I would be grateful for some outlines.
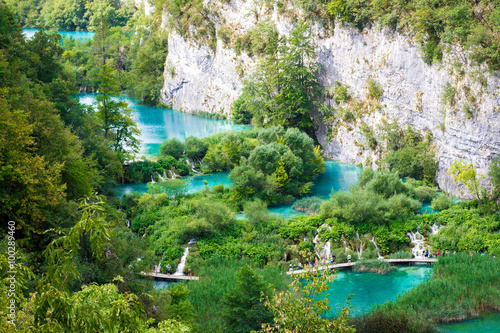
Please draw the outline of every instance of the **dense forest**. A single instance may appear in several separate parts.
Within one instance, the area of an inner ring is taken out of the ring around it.
[[[368,140],[369,145],[386,147],[380,170],[363,169],[356,184],[347,191],[333,191],[328,198],[308,195],[320,175],[325,172],[325,161],[315,136],[313,118],[325,93],[318,80],[319,69],[308,31],[312,20],[321,20],[325,25],[350,24],[361,29],[377,22],[398,29],[416,29],[427,62],[440,60],[443,42],[458,42],[471,50],[471,58],[498,70],[500,13],[496,1],[463,1],[427,2],[303,1],[299,4],[307,15],[297,22],[289,37],[280,36],[268,21],[249,34],[240,37],[222,26],[216,32],[212,17],[201,1],[155,1],[156,11],[147,17],[134,3],[104,0],[86,1],[7,0],[0,3],[0,271],[0,327],[3,331],[55,332],[435,332],[437,323],[466,319],[500,307],[500,262],[496,258],[500,253],[500,161],[498,157],[489,164],[490,189],[480,186],[481,176],[466,161],[455,161],[447,172],[473,194],[474,200],[460,201],[436,190],[437,161],[431,145],[432,137],[387,121],[381,138]],[[170,28],[212,44],[216,36],[237,49],[260,59],[234,106],[233,120],[254,125],[252,129],[209,136],[164,140],[156,157],[139,158],[139,129],[126,102],[115,97],[124,93],[148,105],[162,107],[160,97],[168,45],[168,31],[159,28],[163,8],[171,14]],[[411,258],[413,245],[407,234],[420,231],[430,252],[447,252],[434,264],[432,277],[395,300],[377,307],[363,315],[351,319],[349,299],[336,319],[325,318],[330,306],[324,294],[335,279],[335,270],[311,271],[292,276],[284,273],[318,260],[331,260],[321,253],[327,242],[338,263],[355,262],[353,269],[386,273],[392,269],[377,258]],[[193,272],[200,280],[168,284],[168,288],[155,288],[151,274],[158,265],[162,273],[178,268],[187,245],[193,239],[183,273]],[[206,184],[202,190],[191,194],[186,176],[227,171],[231,186]],[[149,183],[147,193],[133,193],[118,197],[115,192],[118,183]],[[287,218],[272,214],[267,207],[285,203],[306,214]],[[94,31],[93,39],[82,41],[67,38],[49,29]],[[95,106],[82,105],[77,97],[78,92],[98,92]],[[331,92],[338,103],[351,99],[348,88],[339,84]],[[374,106],[383,92],[374,80],[368,84],[368,95]],[[42,27],[31,39],[24,38],[22,27]],[[331,113],[347,121],[356,115],[339,108]],[[421,206],[430,204],[437,213],[421,214]]]

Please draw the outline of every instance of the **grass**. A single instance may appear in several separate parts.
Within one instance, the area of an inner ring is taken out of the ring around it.
[[[500,260],[486,256],[462,254],[448,255],[440,258],[438,262],[434,264],[433,276],[401,296],[395,301],[385,303],[370,313],[356,320],[356,326],[359,332],[374,332],[373,327],[381,329],[376,332],[396,332],[390,329],[396,319],[398,330],[402,332],[433,332],[433,324],[448,322],[460,321],[477,317],[484,312],[500,310]]]
[[[379,274],[386,274],[395,270],[395,267],[391,266],[390,263],[386,262],[382,260],[374,259],[363,259],[361,260],[356,262],[353,268],[354,271],[361,272],[371,272]]]
[[[297,211],[307,212],[309,214],[319,214],[320,208],[321,205],[324,200],[318,197],[305,197],[294,202],[293,206],[292,208]]]
[[[278,291],[286,288],[289,282],[286,275],[281,275],[282,271],[280,267],[276,266],[266,266],[263,268],[257,268],[251,261],[233,258],[221,257],[213,257],[193,264],[200,278],[199,281],[194,281],[189,283],[189,300],[194,307],[198,321],[200,332],[212,332],[214,333],[227,331],[222,315],[223,310],[222,299],[229,289],[235,285],[237,280],[235,275],[241,268],[244,264],[250,264],[258,274],[262,276],[265,282],[273,285]]]

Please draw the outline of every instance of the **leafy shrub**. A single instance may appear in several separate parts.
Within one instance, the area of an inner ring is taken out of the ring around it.
[[[159,154],[157,155],[161,157],[166,156],[171,156],[176,160],[183,155],[186,148],[186,147],[185,143],[176,138],[172,138],[163,142],[159,149]]]
[[[298,211],[302,211],[307,212],[311,214],[319,214],[321,204],[324,200],[318,197],[306,197],[299,200],[295,201],[292,207],[294,209]]]
[[[433,199],[432,200],[431,204],[431,208],[435,210],[440,210],[438,211],[449,209],[453,202],[452,198],[441,192],[438,196]]]
[[[373,259],[363,259],[356,262],[353,268],[354,271],[361,272],[371,272],[379,274],[386,274],[393,271],[395,268],[392,266],[387,262],[383,260]]]
[[[434,188],[426,186],[420,186],[416,188],[415,189],[415,193],[419,201],[424,202],[429,201],[436,197],[436,192]]]
[[[374,80],[373,78],[369,78],[367,81],[368,95],[370,97],[373,99],[378,100],[380,99],[384,91],[381,85]]]

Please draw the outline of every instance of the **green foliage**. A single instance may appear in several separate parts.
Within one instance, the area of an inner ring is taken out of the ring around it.
[[[182,179],[166,179],[168,180],[158,182],[156,183],[148,184],[148,191],[152,194],[166,193],[168,197],[176,197],[184,195],[187,193],[188,185],[189,185],[187,181]]]
[[[164,8],[171,16],[169,20],[169,25],[173,28],[180,34],[186,37],[190,37],[196,40],[205,42],[213,50],[215,50],[216,44],[216,33],[215,24],[211,16],[211,10],[203,4],[203,1],[199,0],[177,0],[173,1],[157,0],[153,2],[157,11],[162,12]]]
[[[226,323],[226,327],[233,332],[249,332],[259,329],[262,325],[270,322],[272,318],[272,314],[264,305],[260,298],[270,295],[269,287],[263,280],[250,266],[247,265],[242,267],[236,275],[237,278],[236,285],[225,294],[223,299],[224,309],[223,317]]]
[[[492,200],[497,200],[500,196],[500,158],[496,157],[491,161],[490,166],[490,170],[488,174],[490,178],[491,182],[493,186],[492,193]]]
[[[369,78],[367,81],[368,96],[373,99],[376,100],[380,100],[381,97],[384,91],[380,84],[376,82],[373,78]]]
[[[484,175],[477,175],[476,171],[473,166],[472,162],[467,164],[462,160],[456,160],[452,162],[452,163],[447,173],[452,175],[454,182],[462,183],[466,186],[469,193],[475,196],[478,200],[482,199],[480,198],[481,192],[485,192],[483,188],[480,185],[480,180],[484,179]]]
[[[472,59],[480,63],[485,62],[494,70],[498,70],[500,65],[500,55],[498,51],[499,41],[496,36],[500,23],[498,9],[489,10],[487,14],[479,14],[486,8],[495,8],[495,2],[490,0],[478,2],[448,1],[438,3],[425,1],[421,2],[409,2],[405,3],[395,2],[356,0],[333,0],[328,3],[326,7],[328,14],[342,22],[349,22],[361,30],[375,22],[396,29],[408,29],[416,32],[416,39],[421,45],[424,60],[429,63],[442,60],[443,43],[459,43],[470,50]]]
[[[415,189],[415,193],[419,201],[424,202],[433,200],[436,196],[436,192],[434,188],[426,186],[420,186],[416,188]]]
[[[431,208],[435,210],[440,210],[438,211],[449,209],[453,202],[452,198],[443,193],[441,193],[431,201]]]
[[[400,128],[395,122],[384,127],[385,133],[383,136],[385,138],[387,149],[390,153],[383,160],[389,164],[390,170],[399,172],[400,176],[423,180],[431,184],[435,184],[435,177],[438,167],[433,150],[430,143],[431,137],[422,138],[413,128],[409,127],[405,130]]]
[[[487,251],[497,253],[500,249],[500,238],[497,232],[500,226],[500,220],[497,215],[488,215],[476,208],[465,208],[458,205],[454,205],[448,210],[439,213],[439,220],[442,224],[446,224],[439,232],[438,234],[433,236],[431,240],[431,244],[435,249],[465,251]]]
[[[336,103],[346,102],[350,100],[351,96],[349,92],[349,88],[351,88],[347,85],[342,85],[340,82],[336,81],[334,89],[334,94]]]
[[[206,141],[202,139],[199,139],[193,136],[189,136],[191,137],[186,138],[185,142],[186,148],[186,156],[192,160],[196,160],[200,159],[204,157],[207,151],[208,147],[208,145]]]
[[[179,159],[179,157],[183,155],[185,150],[186,150],[186,145],[178,139],[176,138],[172,138],[163,142],[163,143],[160,147],[158,156],[160,157],[165,156],[172,156],[175,160]]]
[[[321,205],[324,200],[318,197],[305,197],[294,202],[292,208],[298,211],[302,211],[306,212],[310,214],[318,214],[320,210]]]
[[[455,88],[448,82],[444,86],[442,98],[444,103],[445,104],[449,106],[454,106],[455,104],[455,96],[457,92]]]
[[[330,309],[327,298],[317,299],[329,289],[328,282],[333,281],[335,275],[331,274],[329,270],[324,270],[320,273],[308,270],[304,273],[295,275],[290,287],[301,297],[293,297],[292,291],[286,291],[282,293],[275,292],[273,297],[265,297],[265,304],[274,314],[273,322],[264,326],[260,332],[304,331],[308,331],[312,326],[316,330],[322,331],[343,332],[355,332],[355,329],[349,325],[350,320],[349,315],[350,309],[348,299],[339,316],[336,320],[332,321],[322,318],[321,315]]]
[[[263,124],[265,119],[269,125],[281,125],[287,127],[297,127],[312,133],[313,123],[311,118],[314,107],[314,99],[319,96],[321,92],[317,74],[319,69],[314,59],[315,53],[309,34],[307,23],[299,22],[286,40],[280,40],[277,49],[265,57],[245,84],[242,95],[238,100],[237,104],[239,112],[250,112],[253,116],[254,121],[259,124]]]
[[[381,319],[386,318],[380,322],[387,323],[392,318],[400,318],[399,323],[405,322],[402,331],[416,332],[431,331],[430,326],[435,323],[466,319],[475,317],[482,312],[486,312],[498,302],[498,282],[499,276],[495,273],[500,264],[497,259],[475,255],[471,255],[459,253],[455,255],[448,255],[441,257],[433,267],[433,276],[407,292],[394,302],[389,302],[379,307],[372,313],[361,319],[371,322],[370,317],[377,316]]]
[[[273,285],[276,290],[280,291],[285,289],[290,280],[282,275],[282,270],[276,266],[266,266],[263,268],[256,267],[253,263],[246,260],[240,260],[232,258],[214,257],[195,264],[195,269],[199,272],[200,280],[189,285],[190,290],[189,299],[194,306],[200,327],[200,331],[222,333],[228,330],[224,316],[227,314],[224,300],[226,295],[232,299],[231,294],[227,294],[229,290],[234,290],[247,300],[251,300],[256,290],[262,286],[266,290],[268,284]],[[254,280],[251,282],[252,289],[252,293],[244,289],[238,288],[238,283],[242,283],[247,277],[238,276],[247,264],[251,267],[253,272],[260,277],[262,284]],[[238,312],[233,322],[245,318],[252,318],[259,317],[257,313],[253,312],[242,313]],[[253,308],[262,314],[266,312],[253,299]],[[245,306],[237,298],[234,302]]]
[[[412,253],[407,251],[397,251],[399,252],[391,253],[389,256],[390,259],[412,259],[413,257]]]
[[[356,262],[352,270],[359,272],[371,272],[379,274],[386,274],[396,269],[391,264],[385,261],[377,259],[363,259]]]
[[[115,101],[112,97],[119,94],[118,83],[114,78],[112,69],[106,65],[102,65],[99,77],[100,84],[99,88],[99,92],[96,98],[98,103],[97,108],[98,117],[102,120],[104,127],[104,135],[111,142],[113,150],[118,152],[122,161],[130,160],[139,149],[139,141],[136,137],[139,133],[137,126],[131,116],[132,110],[128,108],[128,104],[123,101]]]
[[[234,44],[234,48],[238,56],[243,51],[247,53],[251,58],[255,55],[268,55],[275,54],[278,43],[278,33],[273,22],[266,20],[257,23],[253,29],[249,30],[242,36],[236,37]]]

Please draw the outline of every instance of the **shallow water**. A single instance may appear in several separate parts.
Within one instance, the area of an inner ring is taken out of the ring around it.
[[[440,332],[447,333],[467,333],[471,332],[490,333],[496,333],[500,332],[500,313],[492,313],[481,316],[480,318],[458,323],[448,324],[439,325]]]
[[[339,271],[327,294],[330,301],[331,309],[326,316],[328,318],[333,318],[339,315],[349,295],[353,294],[350,303],[353,307],[350,312],[354,317],[367,312],[376,304],[381,304],[387,301],[395,300],[397,296],[419,284],[429,277],[432,269],[425,266],[411,266],[409,267],[401,267],[393,272],[384,275],[364,272],[343,271]]]
[[[204,180],[208,181],[208,187],[211,188],[216,185],[223,185],[226,187],[230,187],[232,183],[228,176],[228,172],[220,172],[207,175],[192,176],[186,177],[181,177],[181,179],[187,179],[189,182],[188,189],[187,193],[193,193],[201,191],[205,185]],[[145,193],[149,190],[146,183],[141,183],[139,184],[125,184],[117,186],[115,190],[117,193],[117,197],[121,197],[126,194],[134,192],[141,193]]]
[[[239,125],[227,120],[219,120],[201,117],[171,109],[160,108],[152,106],[141,105],[131,97],[121,96],[115,99],[125,101],[129,103],[129,108],[135,110],[132,115],[141,133],[139,138],[142,142],[141,146],[140,155],[151,156],[156,156],[160,146],[166,139],[175,138],[183,140],[190,136],[201,138],[224,132],[241,130],[252,128],[248,125]],[[92,105],[96,103],[96,99],[97,93],[87,93],[78,95],[82,104]]]
[[[87,40],[92,38],[94,34],[94,32],[88,31],[57,31],[62,37],[67,38],[72,38],[81,41]],[[36,32],[40,30],[41,29],[35,28],[23,28],[23,33],[27,39],[29,39],[33,37]]]

